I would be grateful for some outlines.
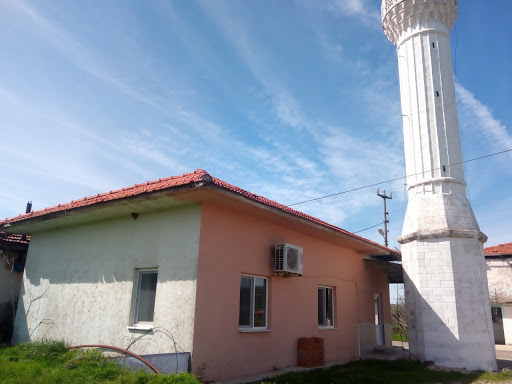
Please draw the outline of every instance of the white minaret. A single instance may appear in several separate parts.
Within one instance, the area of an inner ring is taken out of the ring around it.
[[[483,243],[488,239],[480,230],[466,194],[456,107],[449,34],[459,9],[456,0],[382,0],[382,22],[385,33],[397,47],[399,70],[405,157],[408,191],[408,205],[402,235],[398,240],[402,245],[402,251],[409,336],[411,354],[423,361],[431,361],[442,366],[489,370],[496,369],[494,338],[483,249]]]

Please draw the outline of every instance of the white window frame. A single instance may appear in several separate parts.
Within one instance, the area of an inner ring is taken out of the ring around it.
[[[250,316],[250,325],[241,325],[239,320],[239,330],[243,331],[260,330],[268,330],[268,302],[269,282],[269,278],[262,276],[251,275],[245,274],[241,274],[240,279],[240,285],[242,278],[248,278],[252,279],[251,288],[251,293]],[[254,279],[261,279],[265,280],[265,288],[266,286],[265,295],[265,325],[261,327],[257,326],[254,326],[254,317],[255,295],[255,288]],[[240,315],[240,306],[239,308],[239,317]]]
[[[327,325],[327,318],[328,320],[327,311],[327,307],[325,301],[322,304],[323,315],[325,320],[325,324],[318,324],[319,329],[320,328],[334,328],[335,326],[335,291],[334,287],[330,286],[319,285],[317,288],[317,311],[320,304],[320,302],[318,302],[318,291],[320,290],[324,290],[324,299],[327,298],[327,291],[330,289],[331,293],[330,297],[331,299],[332,324],[331,325]],[[318,322],[319,318],[318,320],[317,318],[317,324]]]
[[[134,297],[133,306],[133,312],[131,318],[131,324],[133,325],[127,328],[134,329],[139,329],[148,330],[153,329],[153,321],[149,322],[147,321],[138,321],[139,312],[140,296],[141,282],[143,274],[156,273],[157,275],[157,285],[158,287],[158,268],[149,268],[145,269],[135,269],[134,289],[133,293]],[[153,320],[154,319],[155,305],[153,308]],[[157,287],[155,289],[155,300],[156,296]]]

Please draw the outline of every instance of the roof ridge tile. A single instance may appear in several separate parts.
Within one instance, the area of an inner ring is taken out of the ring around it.
[[[177,176],[172,176],[165,178],[138,184],[111,191],[107,193],[102,193],[77,200],[73,200],[68,203],[60,204],[31,212],[26,214],[21,214],[16,217],[6,219],[0,222],[0,226],[34,217],[42,216],[46,214],[69,210],[92,205],[102,202],[118,200],[128,197],[136,196],[145,193],[152,192],[174,187],[183,186],[192,183],[204,181],[233,192],[237,194],[287,213],[310,221],[380,247],[386,248],[378,243],[369,240],[312,216],[296,210],[260,195],[258,195],[228,183],[222,180],[212,176],[206,171],[202,169],[196,169],[195,171]],[[396,252],[388,248],[389,251]]]

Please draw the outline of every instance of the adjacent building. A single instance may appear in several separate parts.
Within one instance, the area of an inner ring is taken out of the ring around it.
[[[485,248],[485,259],[487,266],[487,275],[489,287],[489,295],[491,302],[491,307],[494,333],[496,344],[501,344],[512,345],[512,243],[507,243]]]
[[[10,341],[12,337],[14,319],[21,287],[26,256],[30,239],[29,236],[4,232],[0,232],[0,343]]]

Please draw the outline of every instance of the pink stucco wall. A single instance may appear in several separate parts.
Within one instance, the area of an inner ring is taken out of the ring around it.
[[[301,222],[281,220],[277,222],[274,214],[266,213],[251,214],[251,209],[239,210],[204,203],[202,212],[192,364],[193,372],[209,380],[243,376],[297,365],[297,342],[300,337],[324,337],[326,362],[341,361],[356,358],[358,354],[358,322],[374,323],[373,293],[382,294],[384,322],[390,322],[389,297],[386,277],[382,272],[363,260],[363,256],[345,245],[340,237],[332,234],[317,236],[311,228]],[[241,274],[268,277],[268,332],[241,332],[238,325],[240,285]],[[275,245],[287,242],[304,248],[303,276],[290,278],[273,275],[271,259]],[[335,329],[319,329],[317,323],[317,289],[319,285],[335,287]]]

